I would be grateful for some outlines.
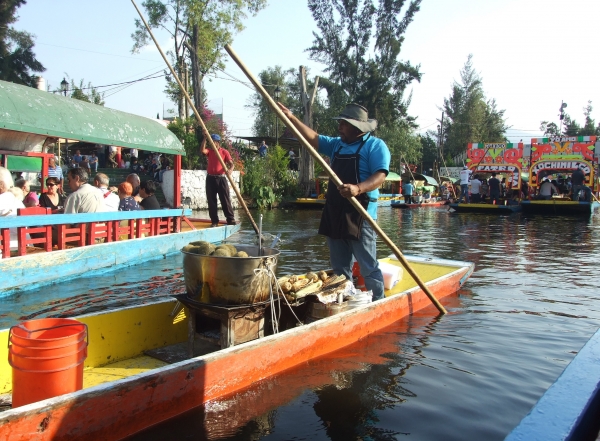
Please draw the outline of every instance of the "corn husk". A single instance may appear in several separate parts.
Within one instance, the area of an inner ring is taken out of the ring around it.
[[[323,282],[319,280],[318,282],[311,283],[309,284],[305,287],[295,293],[294,296],[296,299],[304,297],[307,295],[317,292],[322,288]]]
[[[292,291],[297,292],[304,288],[312,282],[305,278],[304,279],[300,279],[293,283],[292,286]]]

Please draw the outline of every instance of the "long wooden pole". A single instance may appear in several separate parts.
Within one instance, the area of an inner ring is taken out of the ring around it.
[[[224,170],[227,170],[227,167],[220,155],[218,150],[213,141],[199,113],[191,99],[186,89],[180,80],[177,74],[167,59],[159,44],[155,38],[149,26],[134,0],[131,0],[134,6],[162,57],[182,91],[189,105],[192,109],[197,119],[203,130],[204,135],[219,161]],[[225,173],[241,205],[245,211],[252,225],[255,232],[259,235],[259,230],[251,215],[233,178],[229,173]]]
[[[285,115],[262,86],[260,82],[249,70],[237,55],[230,45],[226,45],[225,48],[229,54],[253,84],[270,106],[284,123],[293,131],[297,138],[305,148],[320,164],[333,181],[336,186],[340,186],[344,184],[324,160]],[[380,237],[392,251],[404,267],[441,313],[445,314],[447,311],[430,291],[411,266],[401,252],[374,220],[356,199],[354,196],[348,199],[354,207],[361,215],[372,227]]]

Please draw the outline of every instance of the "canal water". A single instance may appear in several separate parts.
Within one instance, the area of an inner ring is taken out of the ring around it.
[[[600,237],[600,219],[528,217],[514,215],[506,217],[449,213],[445,207],[404,210],[381,207],[378,212],[380,225],[405,254],[424,255],[475,262],[475,272],[458,294],[445,303],[448,314],[440,318],[433,307],[407,318],[347,348],[285,372],[226,399],[216,401],[130,437],[128,441],[155,440],[425,440],[502,440],[522,419],[600,325],[600,308],[598,300]],[[328,254],[323,238],[316,234],[320,212],[308,210],[276,210],[264,213],[264,231],[282,236],[278,274],[297,273],[328,267]],[[180,255],[157,262],[113,273],[102,278],[50,287],[65,299],[103,289],[118,290],[115,286],[128,280],[130,284],[152,283],[152,277],[167,278],[181,271]],[[25,314],[20,309],[26,295],[0,300],[1,315],[9,323]],[[231,243],[250,243],[255,239],[249,223],[242,218],[244,230],[231,238]],[[378,245],[379,258],[390,254],[382,241]],[[26,308],[35,309],[35,297]]]

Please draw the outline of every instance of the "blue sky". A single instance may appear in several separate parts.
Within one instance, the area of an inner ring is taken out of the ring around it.
[[[580,123],[584,121],[583,110],[589,99],[596,108],[592,115],[600,122],[600,89],[598,85],[597,41],[594,19],[600,16],[600,2],[589,0],[453,0],[423,0],[421,8],[407,32],[400,58],[422,66],[423,80],[411,86],[413,97],[409,112],[419,118],[420,130],[435,129],[444,97],[449,97],[452,84],[471,52],[476,70],[480,73],[487,97],[496,99],[499,108],[506,110],[507,123],[513,127],[508,133],[511,142],[538,136],[540,120],[558,121],[558,110],[562,101],[568,103],[567,111]],[[19,20],[14,26],[37,35],[35,53],[47,69],[43,76],[51,87],[58,87],[66,73],[77,82],[82,78],[96,87],[133,80],[162,72],[165,66],[155,47],[147,47],[139,54],[131,55],[134,20],[138,14],[128,0],[105,0],[98,2],[75,0],[29,0],[18,12]],[[263,69],[277,65],[287,68],[302,65],[309,66],[311,76],[322,74],[323,66],[310,60],[305,50],[313,41],[314,23],[304,0],[270,0],[267,8],[245,22],[247,28],[236,36],[232,46],[255,76]],[[224,119],[235,135],[250,136],[253,119],[251,111],[245,107],[252,92],[243,74],[231,60],[224,71],[243,82],[237,82],[221,72],[206,83],[211,108],[224,111]],[[156,78],[121,89],[102,88],[106,93],[106,107],[151,117],[173,106],[163,93],[164,79]],[[158,38],[164,51],[169,48],[168,35],[159,33]]]

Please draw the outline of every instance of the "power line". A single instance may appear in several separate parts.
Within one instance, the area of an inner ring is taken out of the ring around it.
[[[84,90],[93,89],[97,89],[116,86],[115,88],[125,85],[127,86],[139,82],[157,78],[164,77],[164,73],[159,75],[155,75],[162,70],[153,73],[141,78],[135,80],[124,82],[98,86],[82,87],[77,89]],[[50,91],[54,93],[63,91],[59,89],[57,89],[53,91]],[[110,90],[104,91],[109,93]]]

